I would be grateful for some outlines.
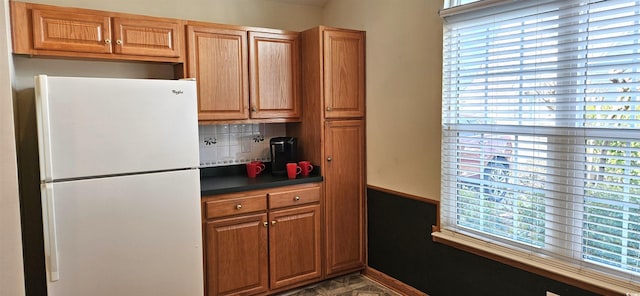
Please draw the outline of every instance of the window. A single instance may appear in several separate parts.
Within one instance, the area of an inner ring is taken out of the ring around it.
[[[574,0],[558,1],[540,0],[536,1],[493,1],[482,8],[482,0],[470,11],[459,10],[449,15],[445,9],[443,78],[441,225],[442,233],[469,237],[540,258],[548,258],[578,272],[594,273],[606,283],[614,283],[622,292],[640,291],[640,271],[640,0]]]

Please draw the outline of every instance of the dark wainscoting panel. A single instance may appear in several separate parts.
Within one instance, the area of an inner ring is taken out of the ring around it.
[[[368,266],[432,296],[479,295],[504,296],[543,296],[549,291],[564,296],[593,296],[598,295],[587,291],[479,256],[433,242],[430,234],[432,225],[437,224],[437,205],[370,188],[367,191],[368,225]]]

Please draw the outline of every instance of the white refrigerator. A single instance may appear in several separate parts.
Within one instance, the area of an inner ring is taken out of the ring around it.
[[[47,283],[48,296],[148,296],[203,296],[203,278],[196,87],[195,81],[171,80],[56,77],[41,75],[35,77],[37,124]]]

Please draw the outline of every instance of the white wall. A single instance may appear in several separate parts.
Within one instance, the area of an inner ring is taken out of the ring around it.
[[[17,165],[15,149],[14,125],[11,74],[13,72],[9,44],[9,15],[8,0],[4,0],[0,6],[0,141],[0,296],[20,296],[25,294],[24,287],[21,235],[17,172]]]
[[[299,31],[318,25],[322,19],[322,8],[311,6],[297,5],[267,0],[155,0],[151,1],[133,0],[110,0],[106,1],[88,0],[24,0],[28,2],[112,11],[165,17],[240,25],[272,28]]]
[[[442,59],[442,24],[438,12],[443,2],[439,0],[332,0],[325,6],[324,25],[366,30],[367,151],[367,182],[371,185],[428,198],[439,200],[440,178],[441,65]]]
[[[155,78],[174,79],[173,68],[170,64],[138,63],[134,63],[107,61],[88,61],[57,59],[41,58],[32,58],[25,56],[15,56],[13,60],[16,72],[15,75],[15,87],[18,92],[29,88],[33,88],[34,84],[34,76],[40,74],[45,74],[55,76],[73,76],[96,77],[131,78]]]

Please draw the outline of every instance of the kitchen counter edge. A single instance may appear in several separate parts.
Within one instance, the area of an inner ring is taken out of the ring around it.
[[[309,183],[322,182],[324,178],[321,176],[316,176],[302,177],[294,179],[289,179],[285,177],[260,176],[254,179],[249,178],[245,176],[208,177],[202,176],[200,180],[201,193],[201,197],[231,193],[254,190],[281,187],[285,186]]]

